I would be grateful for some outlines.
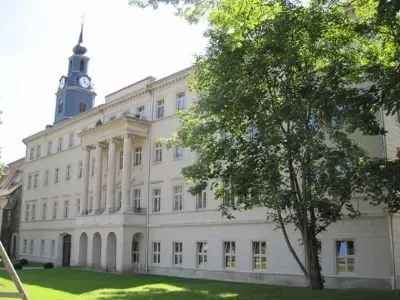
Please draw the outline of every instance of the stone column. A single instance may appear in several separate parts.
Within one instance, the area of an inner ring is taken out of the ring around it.
[[[102,146],[99,142],[96,146],[95,153],[95,168],[94,189],[94,213],[98,213],[101,206],[101,198],[102,192],[101,194],[102,186]]]
[[[131,159],[132,143],[132,139],[131,135],[127,134],[125,134],[123,140],[123,162],[121,192],[122,192],[121,207],[121,212],[123,213],[127,211],[128,205],[130,188],[131,166]]]
[[[113,138],[109,140],[108,161],[107,182],[107,193],[106,212],[107,212],[112,208],[114,208],[115,186],[115,173],[116,151],[116,144]]]
[[[86,214],[87,214],[88,209],[88,205],[89,177],[90,169],[89,171],[90,155],[90,148],[91,147],[87,146],[84,150],[85,152],[83,164],[83,188],[81,206],[81,215]]]

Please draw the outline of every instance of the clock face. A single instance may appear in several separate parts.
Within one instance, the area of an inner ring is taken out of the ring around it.
[[[62,89],[64,88],[62,87],[64,87],[66,82],[66,78],[64,77],[63,76],[60,80],[59,84],[59,88]]]
[[[84,88],[88,88],[90,85],[90,80],[87,76],[83,76],[79,78],[79,82],[80,86]]]

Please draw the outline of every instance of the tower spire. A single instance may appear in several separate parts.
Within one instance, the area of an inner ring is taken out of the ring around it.
[[[87,49],[83,46],[81,45],[83,42],[83,35],[84,23],[82,19],[80,34],[79,35],[79,36],[77,45],[73,48],[73,53],[76,55],[84,55],[86,53]]]

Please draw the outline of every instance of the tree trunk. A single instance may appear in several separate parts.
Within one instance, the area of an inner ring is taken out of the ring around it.
[[[305,255],[305,263],[308,275],[309,286],[313,289],[323,289],[323,279],[321,273],[321,269],[319,259],[319,242],[309,227],[303,234],[303,240]]]

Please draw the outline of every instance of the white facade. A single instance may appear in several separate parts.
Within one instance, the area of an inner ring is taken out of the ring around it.
[[[27,160],[24,167],[24,183],[19,255],[33,261],[54,262],[58,265],[79,265],[111,271],[136,272],[229,280],[301,285],[305,283],[301,272],[288,250],[280,231],[266,221],[265,210],[260,208],[238,213],[233,221],[223,218],[218,210],[219,203],[214,199],[211,191],[207,190],[202,195],[194,196],[187,191],[188,186],[181,174],[181,169],[194,161],[196,155],[184,149],[168,149],[159,144],[160,139],[170,137],[178,127],[176,111],[190,106],[197,97],[187,89],[186,79],[190,68],[158,80],[150,77],[107,96],[106,103],[74,118],[57,124],[24,140],[27,147]],[[393,285],[395,271],[400,282],[400,217],[394,216],[392,222],[382,209],[359,203],[364,215],[356,220],[344,220],[332,225],[322,236],[322,266],[327,284],[331,287],[389,287]],[[400,137],[399,124],[395,118],[384,117],[390,125],[388,140],[361,136],[355,138],[373,155],[394,157]],[[298,233],[291,231],[292,240],[301,254],[301,246],[297,243]]]

